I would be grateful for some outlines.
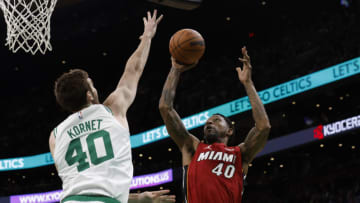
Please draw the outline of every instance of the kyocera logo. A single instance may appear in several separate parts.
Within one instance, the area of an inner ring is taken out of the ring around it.
[[[360,116],[355,116],[343,120],[332,123],[325,125],[320,125],[318,126],[313,130],[314,134],[314,138],[318,139],[322,139],[326,136],[333,135],[349,130],[360,127]]]
[[[314,134],[314,138],[318,139],[322,139],[324,138],[323,129],[323,125],[320,125],[318,126],[313,130]]]

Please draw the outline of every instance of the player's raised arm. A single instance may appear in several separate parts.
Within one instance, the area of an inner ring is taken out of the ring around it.
[[[186,66],[177,64],[173,58],[172,61],[172,67],[164,85],[159,104],[159,109],[167,130],[169,134],[181,151],[183,155],[183,164],[185,165],[189,164],[191,160],[190,156],[194,153],[199,141],[196,137],[192,135],[187,131],[178,114],[173,107],[173,104],[176,92],[176,88],[179,81],[180,76],[182,72],[191,68],[195,66],[195,65]]]
[[[157,12],[156,9],[153,13],[147,12],[147,18],[143,17],[144,25],[144,32],[140,38],[141,42],[133,54],[131,55],[126,64],[125,69],[115,90],[109,96],[105,101],[104,104],[110,107],[113,112],[115,117],[126,126],[128,126],[126,119],[126,113],[130,105],[131,105],[135,98],[136,93],[139,80],[143,72],[149,53],[152,39],[156,33],[157,27],[163,16],[157,17]]]
[[[251,129],[246,138],[244,142],[240,144],[242,156],[243,163],[248,164],[254,159],[257,153],[261,151],[264,147],[268,138],[271,126],[266,112],[261,100],[258,95],[254,85],[252,81],[251,76],[252,67],[250,62],[250,58],[245,47],[242,47],[242,53],[244,58],[238,58],[243,64],[243,70],[239,67],[236,68],[238,75],[239,79],[244,86],[252,107],[252,111],[253,117],[255,121],[255,126]]]

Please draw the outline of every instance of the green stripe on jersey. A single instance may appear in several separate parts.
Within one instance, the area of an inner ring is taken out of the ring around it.
[[[104,105],[103,105],[107,111],[113,115],[113,112],[112,111],[108,106]]]
[[[82,202],[97,201],[105,203],[120,203],[119,201],[113,198],[104,196],[99,196],[93,195],[95,196],[87,195],[73,195],[65,198],[60,202],[63,203],[64,203],[68,201],[77,201]]]
[[[54,136],[56,139],[57,129],[57,128],[55,128],[53,132],[54,132]]]

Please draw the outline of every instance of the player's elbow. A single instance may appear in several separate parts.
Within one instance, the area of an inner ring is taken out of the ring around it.
[[[137,74],[141,73],[141,71],[139,62],[135,61],[131,61],[129,62],[128,62],[125,69],[125,73],[129,75],[139,75]]]
[[[167,104],[161,100],[160,99],[159,105],[159,109],[161,113],[165,113],[170,111],[171,109],[171,107]]]
[[[257,126],[260,133],[263,134],[269,134],[271,129],[271,126],[269,122],[264,123],[263,125],[259,126]]]

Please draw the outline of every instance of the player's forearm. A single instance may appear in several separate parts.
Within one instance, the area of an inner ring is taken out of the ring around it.
[[[181,72],[176,68],[172,67],[164,85],[161,97],[159,103],[159,108],[161,116],[164,122],[169,135],[174,141],[181,150],[183,149],[187,141],[192,143],[192,140],[181,119],[173,107],[173,104],[175,96],[177,84],[178,84]]]
[[[149,55],[151,44],[151,37],[145,36],[143,36],[139,45],[132,55],[130,57],[127,62],[125,71],[130,71],[135,72],[139,74],[142,74],[144,68]]]
[[[176,89],[179,81],[180,75],[181,73],[176,68],[172,67],[169,73],[165,83],[163,89],[160,100],[159,105],[160,110],[169,110],[173,108],[173,104],[176,93]]]
[[[265,109],[263,104],[259,96],[258,95],[254,85],[252,81],[250,81],[246,83],[245,82],[244,86],[247,94],[249,98],[250,103],[252,107],[253,120],[254,119],[256,124],[256,128],[261,131],[269,131],[270,127],[270,123]]]

